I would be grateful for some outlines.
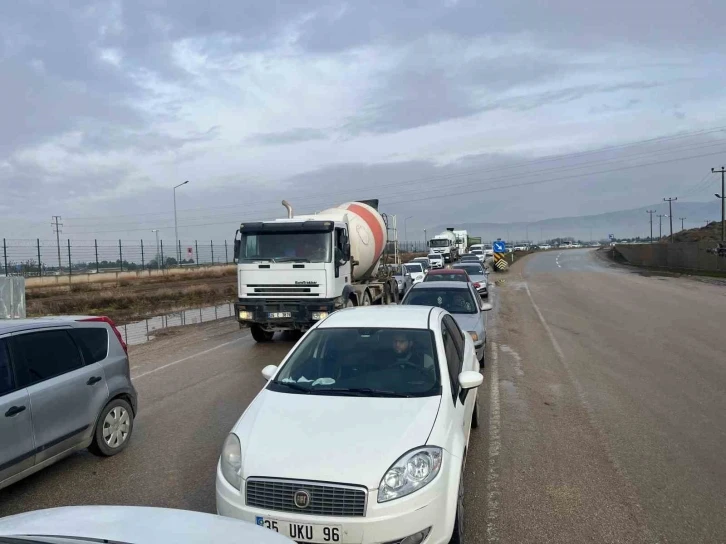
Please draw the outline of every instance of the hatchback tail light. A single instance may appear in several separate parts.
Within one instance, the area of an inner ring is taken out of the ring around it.
[[[121,345],[127,355],[128,355],[128,348],[120,332],[117,328],[115,324],[109,317],[103,316],[97,316],[99,317],[94,317],[77,320],[83,322],[103,322],[108,324],[111,328]]]

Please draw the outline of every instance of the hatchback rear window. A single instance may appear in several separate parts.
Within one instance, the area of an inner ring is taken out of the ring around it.
[[[71,334],[81,350],[83,354],[85,364],[92,364],[101,361],[107,357],[108,351],[108,333],[106,328],[100,327],[95,327],[91,328],[76,328],[71,330]]]

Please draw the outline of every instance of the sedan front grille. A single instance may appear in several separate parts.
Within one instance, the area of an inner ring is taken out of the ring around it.
[[[246,506],[256,507],[276,511],[313,515],[330,516],[361,517],[365,516],[367,492],[366,488],[342,484],[333,484],[317,482],[263,478],[249,478],[246,482]],[[306,491],[309,497],[309,506],[302,508],[296,505],[295,494],[301,491]]]

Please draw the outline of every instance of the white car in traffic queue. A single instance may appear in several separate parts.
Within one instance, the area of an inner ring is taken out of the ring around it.
[[[483,379],[470,335],[463,333],[451,315],[443,309],[421,306],[372,306],[339,310],[311,328],[278,366],[265,367],[262,374],[269,380],[232,429],[225,442],[217,467],[216,496],[218,513],[259,524],[299,542],[381,543],[430,544],[461,541],[464,528],[464,467],[471,428],[479,425],[477,390]]]
[[[410,262],[403,265],[406,271],[410,274],[414,284],[418,283],[424,280],[427,272],[424,266],[421,262]]]

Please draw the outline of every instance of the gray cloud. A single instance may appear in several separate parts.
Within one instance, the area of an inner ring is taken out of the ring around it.
[[[331,131],[311,128],[297,128],[278,132],[259,133],[253,135],[248,139],[252,142],[262,145],[281,145],[327,139],[330,135]]]

